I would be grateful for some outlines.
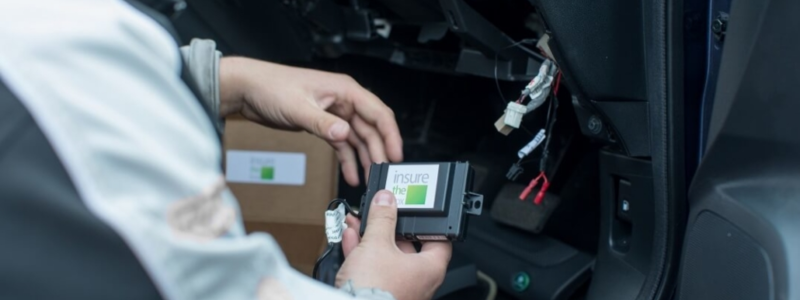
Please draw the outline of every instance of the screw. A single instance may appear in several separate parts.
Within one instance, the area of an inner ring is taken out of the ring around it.
[[[602,130],[603,126],[602,122],[597,116],[593,115],[592,115],[589,120],[587,124],[587,127],[590,132],[595,135],[599,134]]]
[[[715,37],[719,41],[723,40],[727,30],[728,14],[720,12],[712,22],[711,26],[711,30]]]
[[[179,13],[183,11],[187,8],[187,3],[184,1],[177,1],[173,6],[173,10],[175,13]]]

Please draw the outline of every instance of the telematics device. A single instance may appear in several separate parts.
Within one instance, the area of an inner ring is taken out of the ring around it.
[[[396,197],[398,209],[398,218],[396,230],[397,239],[414,241],[441,240],[460,241],[464,239],[467,226],[467,214],[481,215],[484,196],[471,192],[473,172],[468,162],[441,162],[439,163],[391,163],[373,164],[370,169],[367,190],[361,203],[361,222],[360,234],[363,235],[368,223],[368,213],[374,195],[380,190],[390,190]]]

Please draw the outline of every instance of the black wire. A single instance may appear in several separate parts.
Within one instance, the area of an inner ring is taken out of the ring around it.
[[[317,260],[314,266],[312,273],[312,278],[319,279],[319,268],[321,264],[327,256],[331,254],[337,243],[329,243],[325,250],[322,254]],[[352,209],[346,199],[337,198],[329,202],[327,209],[328,211],[336,209],[336,205],[340,204],[344,205],[345,211],[350,214],[351,214],[357,218],[361,217],[360,213]]]
[[[548,106],[546,120],[545,124],[548,135],[548,137],[550,132],[549,129],[551,118],[553,103],[555,100],[555,98],[553,97],[547,97],[550,98],[550,103],[549,101]]]
[[[548,158],[549,152],[549,147],[550,141],[553,135],[553,130],[557,117],[556,117],[558,105],[557,97],[553,96],[550,105],[553,107],[552,112],[552,119],[550,119],[550,110],[548,107],[548,114],[547,135],[543,149],[542,157],[540,161],[540,171],[544,172],[546,168],[546,163]]]
[[[328,244],[325,250],[322,255],[318,258],[314,266],[312,273],[312,278],[319,279],[319,268],[321,264],[324,260],[332,251],[334,247],[333,244]]]
[[[497,71],[497,59],[498,55],[499,54],[495,53],[494,58],[494,77],[496,85],[497,90],[501,98],[500,99],[503,104],[506,104],[506,99],[504,95],[500,86]]]
[[[345,207],[345,211],[350,214],[358,218],[360,218],[360,214],[356,211],[352,209],[352,208],[349,204],[346,199],[336,198],[338,199],[334,199],[330,202],[329,202],[327,210],[331,210],[335,209],[335,204],[343,204]]]

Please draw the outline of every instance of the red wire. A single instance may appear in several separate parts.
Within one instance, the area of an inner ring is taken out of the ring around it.
[[[557,96],[560,85],[560,82],[562,74],[560,70],[557,75],[555,86],[553,90],[553,95],[556,96]]]
[[[517,103],[521,103],[525,96],[524,94],[521,94],[517,101],[515,102]],[[535,76],[529,83],[528,85],[532,85],[534,83],[535,79]]]

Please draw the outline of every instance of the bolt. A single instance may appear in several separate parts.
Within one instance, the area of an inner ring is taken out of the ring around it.
[[[723,40],[727,30],[728,14],[720,12],[712,22],[711,26],[711,30],[715,37],[719,41]]]
[[[181,12],[187,8],[187,3],[184,1],[178,1],[180,2],[176,2],[173,6],[173,11],[177,13],[180,12]]]
[[[589,120],[587,124],[588,129],[592,134],[597,135],[601,133],[603,126],[602,122],[597,116],[593,115],[592,115]]]

